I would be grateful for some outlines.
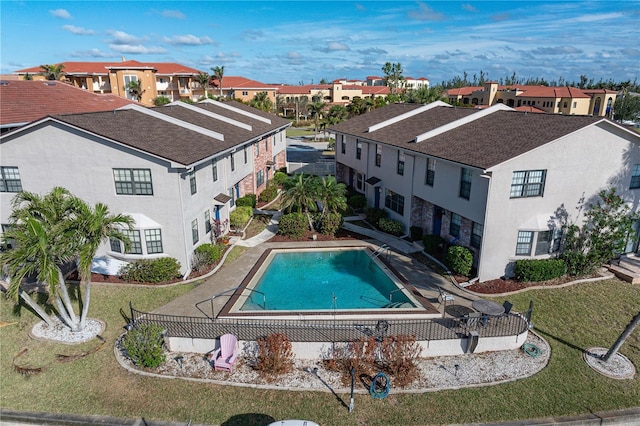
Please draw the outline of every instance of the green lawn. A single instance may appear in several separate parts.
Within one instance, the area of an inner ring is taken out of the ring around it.
[[[313,136],[314,132],[313,128],[304,128],[288,127],[286,130],[286,137],[292,137],[309,136]]]
[[[191,289],[193,285],[159,288],[146,288],[93,285],[90,317],[103,319],[107,326],[103,335],[108,342],[102,349],[86,357],[67,363],[57,362],[55,354],[77,354],[95,347],[98,341],[76,346],[38,342],[28,338],[28,331],[37,319],[23,307],[21,317],[15,317],[12,303],[3,298],[0,302],[0,321],[17,322],[0,328],[0,405],[4,409],[102,415],[213,424],[267,424],[269,419],[304,418],[313,420],[322,425],[403,425],[511,421],[533,418],[579,414],[638,406],[640,399],[640,380],[613,380],[594,372],[582,359],[582,349],[593,346],[609,347],[640,308],[640,288],[617,280],[583,284],[561,289],[531,291],[508,297],[516,310],[525,311],[530,300],[534,301],[533,321],[539,333],[550,342],[552,352],[549,366],[533,377],[503,385],[417,394],[392,394],[384,400],[374,400],[367,395],[356,395],[354,412],[350,414],[333,394],[321,392],[292,392],[243,388],[177,380],[151,378],[130,373],[118,366],[113,353],[114,342],[126,323],[119,312],[128,310],[129,300],[141,311],[151,310]],[[640,367],[640,330],[636,330],[622,347],[621,352]],[[45,368],[41,374],[25,377],[13,371],[12,360],[24,347],[29,351],[15,360],[19,365]],[[338,395],[348,404],[349,394]]]

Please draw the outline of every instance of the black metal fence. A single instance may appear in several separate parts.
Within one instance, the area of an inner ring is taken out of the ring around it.
[[[411,335],[420,341],[460,339],[467,336],[473,330],[481,337],[517,336],[529,328],[532,307],[524,314],[505,314],[472,323],[464,318],[357,320],[336,319],[328,320],[307,319],[291,320],[281,320],[257,318],[253,319],[237,319],[175,316],[142,312],[131,307],[131,321],[129,325],[134,327],[139,324],[156,324],[166,329],[166,336],[190,338],[215,339],[226,333],[232,333],[242,340],[252,341],[270,334],[277,333],[285,334],[291,342],[346,342],[369,336],[381,339],[385,336],[400,335]]]

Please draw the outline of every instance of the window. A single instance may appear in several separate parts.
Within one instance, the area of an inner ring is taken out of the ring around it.
[[[197,218],[191,222],[192,236],[192,240],[193,244],[196,244],[199,240],[198,222]]]
[[[382,150],[382,146],[379,144],[377,144],[376,147],[376,152],[375,165],[379,167],[381,166]]]
[[[364,189],[363,185],[364,179],[364,175],[360,173],[357,173],[356,176],[356,189],[359,191],[363,191]]]
[[[399,214],[402,215],[404,214],[404,197],[392,191],[387,189],[386,192],[385,203],[385,207],[386,207]]]
[[[640,164],[635,164],[633,169],[630,187],[630,189],[640,188]],[[17,173],[17,168],[16,171]],[[19,175],[18,178],[19,180]]]
[[[517,171],[513,172],[510,196],[512,198],[542,196],[543,194],[546,174],[546,170],[534,170],[532,171]]]
[[[137,75],[124,75],[124,87],[126,99],[134,100],[138,101],[135,95],[131,93],[128,87],[131,82],[135,82],[139,81]]]
[[[256,143],[255,146],[255,157],[258,157],[259,155],[259,143]]]
[[[195,171],[191,171],[189,174],[189,178],[190,184],[191,195],[193,195],[197,193],[197,187],[196,180]]]
[[[129,250],[125,253],[132,254],[142,254],[142,247],[140,234],[140,230],[122,230],[123,234],[128,236],[130,241],[130,245]]]
[[[344,154],[346,153],[346,143],[344,139],[344,135],[341,143],[341,153]]]
[[[268,139],[266,139],[264,140],[265,148],[265,152],[269,151],[268,150]]]
[[[361,159],[362,147],[362,143],[358,141],[356,145],[356,159]]]
[[[209,233],[211,231],[212,227],[210,215],[210,211],[207,209],[204,213],[205,233]]]
[[[110,238],[110,247],[111,251],[119,253],[122,253],[122,246],[120,240],[119,240],[115,238]]]
[[[212,167],[212,174],[213,180],[214,182],[218,180],[218,172],[217,163],[217,159],[212,159],[211,163]]]
[[[471,242],[471,246],[479,249],[481,246],[483,231],[483,225],[474,222],[472,226]]]
[[[228,190],[228,194],[230,197],[230,199],[229,204],[230,202],[230,207],[233,207],[235,204],[235,193],[234,188],[229,188]]]
[[[556,228],[548,231],[542,231],[538,232],[537,240],[536,244],[535,255],[542,255],[552,253],[559,251],[560,247],[561,238],[562,232],[560,228]]]
[[[435,185],[434,184],[435,172],[435,168],[436,160],[434,159],[428,158],[427,161],[425,180],[425,184],[431,186]]]
[[[461,216],[457,214],[453,213],[451,215],[449,234],[457,238],[460,236],[461,222]]]
[[[0,192],[18,192],[22,191],[22,187],[18,167],[0,167]]]
[[[264,172],[263,170],[259,170],[256,174],[256,186],[259,187],[263,185],[264,183]]]
[[[403,151],[398,151],[397,170],[397,174],[402,175],[404,175],[405,155]]]
[[[530,231],[519,231],[518,233],[516,249],[516,255],[522,255],[527,256],[531,254],[532,244],[534,232]]]
[[[242,96],[248,96],[248,91],[242,91]]]
[[[153,195],[153,189],[150,169],[113,169],[116,190],[116,194],[123,195]]]
[[[573,103],[573,108],[576,108],[577,107],[577,103],[575,100]]]
[[[470,198],[472,178],[471,170],[466,168],[461,168],[461,176],[459,194],[460,197],[469,200]]]
[[[147,229],[143,232],[145,232],[145,238],[146,242],[147,254],[163,253],[161,230],[159,229]]]
[[[231,153],[230,155],[230,159],[231,171],[233,172],[235,169],[235,164],[234,153]]]
[[[244,156],[244,163],[247,164],[248,162],[248,158],[247,149],[246,145],[243,150]]]

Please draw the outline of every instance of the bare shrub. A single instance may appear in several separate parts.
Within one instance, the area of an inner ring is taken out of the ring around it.
[[[384,370],[394,376],[395,385],[399,387],[404,387],[411,383],[418,377],[417,360],[421,353],[422,349],[416,340],[415,336],[403,335],[386,337],[381,344],[381,364]]]
[[[276,376],[288,373],[292,370],[294,357],[291,343],[285,334],[273,333],[257,340],[258,346],[257,358],[255,368],[259,371],[261,376],[265,377],[268,380],[273,380]]]
[[[323,362],[326,369],[341,373],[341,380],[344,385],[350,383],[351,377],[350,372],[353,367],[358,377],[363,374],[371,375],[375,368],[375,356],[377,348],[377,343],[374,337],[362,338],[334,348],[330,353],[328,358]]]

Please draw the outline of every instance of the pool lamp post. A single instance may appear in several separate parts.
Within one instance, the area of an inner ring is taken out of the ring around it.
[[[355,369],[353,366],[350,370],[351,378],[351,386],[350,401],[349,410],[350,414],[353,411],[354,407],[354,391],[355,373]]]

